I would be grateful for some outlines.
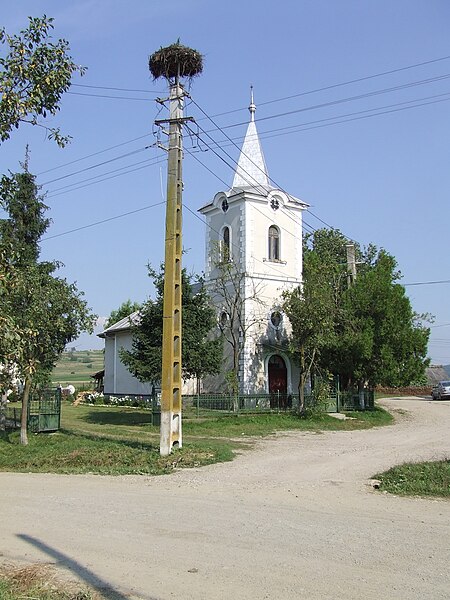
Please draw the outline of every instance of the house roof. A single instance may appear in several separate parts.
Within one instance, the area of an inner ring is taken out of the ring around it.
[[[105,330],[97,335],[101,338],[105,338],[109,335],[113,334],[120,331],[125,331],[131,329],[132,326],[139,324],[140,318],[140,311],[135,311],[114,324],[105,329]]]

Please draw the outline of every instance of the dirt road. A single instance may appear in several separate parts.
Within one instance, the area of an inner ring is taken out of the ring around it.
[[[112,587],[115,599],[180,600],[252,599],[365,600],[434,600],[450,598],[450,502],[441,500],[407,499],[381,494],[368,487],[367,480],[375,473],[401,462],[450,456],[450,402],[390,398],[383,403],[398,416],[396,425],[368,431],[283,434],[258,443],[256,450],[242,454],[235,461],[154,478],[136,477],[65,476],[30,474],[0,474],[0,560],[51,563],[98,588]]]

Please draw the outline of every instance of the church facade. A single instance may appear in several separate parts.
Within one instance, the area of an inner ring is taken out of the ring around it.
[[[206,237],[205,278],[207,287],[217,311],[219,326],[223,333],[225,355],[221,375],[204,381],[204,391],[224,391],[230,387],[230,377],[234,379],[239,392],[245,394],[272,393],[287,394],[296,393],[298,386],[298,370],[289,355],[287,341],[289,325],[281,309],[283,293],[300,285],[302,280],[302,213],[308,207],[305,203],[271,184],[258,135],[254,118],[256,108],[252,100],[250,107],[250,120],[230,190],[218,192],[211,201],[198,211],[206,218]]]

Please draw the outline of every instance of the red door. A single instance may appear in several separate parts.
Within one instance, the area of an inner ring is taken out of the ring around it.
[[[271,395],[271,403],[283,406],[285,404],[287,395],[287,368],[284,359],[278,355],[274,355],[270,357],[268,365],[269,391]]]

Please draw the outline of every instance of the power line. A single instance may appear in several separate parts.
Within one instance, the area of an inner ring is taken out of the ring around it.
[[[139,89],[133,89],[118,87],[103,86],[99,86],[84,84],[71,84],[72,87],[78,87],[83,88],[96,89],[116,91],[121,91],[134,93],[134,92],[154,94],[162,94],[167,92],[158,91],[154,91]]]
[[[406,286],[418,286],[427,285],[442,284],[446,284],[450,283],[450,280],[441,280],[437,281],[417,282],[409,283],[405,283],[401,285]]]
[[[90,154],[57,166],[37,173],[38,176],[70,165],[92,157],[106,152],[139,140],[149,136],[152,134],[148,133],[146,134],[121,143],[117,144],[96,152]]]
[[[165,201],[161,201],[161,202],[150,205],[131,211],[114,216],[82,226],[57,234],[43,238],[41,241],[45,241],[63,236],[86,229],[115,220],[134,214],[165,204]]]
[[[288,96],[259,103],[259,106],[266,105],[320,92],[357,83],[368,80],[400,72],[443,61],[450,59],[450,55],[434,59],[417,63],[403,67],[382,72],[363,77],[334,84],[295,94]],[[213,115],[211,116],[216,117],[234,113],[247,109],[247,107],[235,109]]]
[[[43,183],[42,185],[44,186],[67,178],[87,171],[121,159],[141,152],[146,150],[154,146],[154,144],[135,150],[127,153],[105,161],[90,166],[54,179]]]
[[[110,171],[102,175],[98,175],[79,182],[68,185],[53,191],[46,197],[53,198],[87,187],[125,175],[133,172],[165,162],[166,158],[152,159],[148,159],[123,167],[118,171],[123,171],[121,174],[114,171]],[[93,181],[91,180],[98,179],[98,181]],[[108,177],[104,176],[106,175],[111,175]],[[65,190],[57,193],[60,190]],[[130,167],[137,167],[135,168],[128,168]],[[86,183],[84,182],[90,182],[92,183]],[[84,183],[83,185],[78,185]],[[141,165],[143,166],[136,166]]]
[[[344,103],[350,102],[380,95],[391,92],[398,91],[444,80],[450,78],[450,73],[430,78],[416,81],[374,91],[339,99],[321,103],[284,112],[266,116],[255,119],[256,122],[260,122],[313,110],[333,106]],[[247,123],[243,121],[241,122],[223,126],[221,129],[228,129],[244,125]],[[209,116],[207,118],[212,119]]]

